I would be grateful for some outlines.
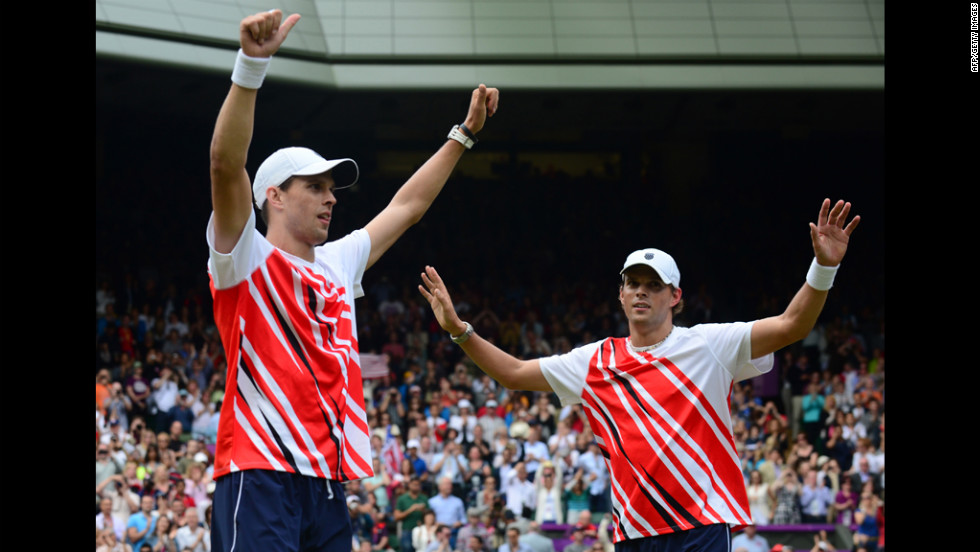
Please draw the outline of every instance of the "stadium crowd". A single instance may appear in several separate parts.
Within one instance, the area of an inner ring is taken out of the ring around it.
[[[348,504],[355,531],[355,551],[445,552],[453,551],[544,552],[555,544],[541,535],[542,523],[566,527],[565,551],[609,552],[609,474],[580,406],[560,408],[554,395],[507,390],[474,367],[439,328],[411,281],[399,286],[382,277],[366,284],[367,295],[358,302],[359,335],[375,477],[347,483]],[[152,279],[115,285],[106,278],[96,289],[96,550],[209,551],[211,471],[227,366],[206,290],[160,289]],[[844,524],[853,534],[854,550],[884,551],[884,323],[869,310],[841,306],[826,315],[802,343],[776,354],[775,385],[763,394],[760,378],[736,384],[731,396],[735,440],[742,462],[753,519],[758,526],[821,523]],[[627,335],[626,320],[606,291],[570,282],[559,291],[523,289],[498,295],[463,286],[454,291],[459,312],[483,335],[517,357],[532,358],[562,353],[607,335]],[[714,321],[710,297],[704,289],[687,297],[680,325]],[[733,550],[770,550],[753,528],[735,536]],[[814,536],[814,550],[820,550],[825,537]]]

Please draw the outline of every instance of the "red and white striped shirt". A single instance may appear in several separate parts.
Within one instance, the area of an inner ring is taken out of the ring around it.
[[[771,354],[755,360],[750,360],[751,323],[697,325],[692,328],[676,327],[664,343],[651,351],[637,352],[626,338],[610,338],[575,349],[569,353],[540,359],[541,370],[564,405],[582,403],[611,475],[613,511],[616,519],[614,542],[688,530],[710,524],[726,523],[738,527],[751,523],[748,499],[732,435],[729,398],[733,383],[770,371],[774,359]]]
[[[273,470],[344,481],[373,475],[354,313],[354,298],[362,296],[361,281],[370,251],[370,238],[364,229],[316,248],[313,264],[275,248],[255,228],[254,212],[230,255],[215,252],[213,218],[208,224],[209,264],[215,318],[229,363],[217,438],[214,477],[249,469]]]

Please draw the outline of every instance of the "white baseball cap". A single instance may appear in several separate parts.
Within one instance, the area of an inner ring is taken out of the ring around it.
[[[347,170],[333,172],[335,189],[347,188],[355,184],[359,176],[359,170],[357,164],[351,159],[347,158],[327,160],[312,150],[304,147],[289,147],[278,150],[268,157],[258,168],[253,185],[253,198],[257,207],[261,210],[266,200],[266,190],[271,187],[279,186],[289,178],[293,176],[305,176],[321,174],[341,165]]]
[[[654,269],[662,279],[665,284],[672,285],[679,288],[680,277],[680,273],[676,263],[670,255],[663,251],[653,248],[649,248],[635,251],[628,256],[620,273],[623,274],[627,268],[637,265],[645,265]]]

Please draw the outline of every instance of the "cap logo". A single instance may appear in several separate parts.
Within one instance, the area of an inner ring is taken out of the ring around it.
[[[649,252],[645,254],[644,257],[646,260],[650,260],[653,259],[654,255],[653,253],[649,253]]]

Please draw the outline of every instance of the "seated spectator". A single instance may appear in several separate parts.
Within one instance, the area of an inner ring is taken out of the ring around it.
[[[770,548],[767,540],[762,536],[757,534],[755,525],[749,525],[741,532],[733,537],[731,545],[733,552],[740,550],[747,552],[769,552]]]

